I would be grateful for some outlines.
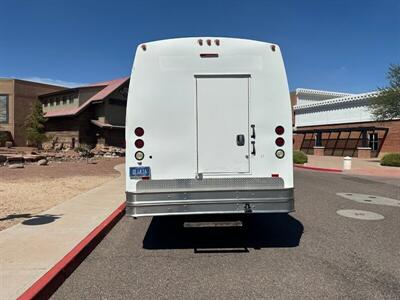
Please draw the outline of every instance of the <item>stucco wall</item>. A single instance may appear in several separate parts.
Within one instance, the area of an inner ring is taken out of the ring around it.
[[[296,127],[313,126],[317,125],[336,124],[345,123],[366,122],[373,121],[373,117],[368,109],[368,99],[363,99],[356,101],[351,101],[343,103],[333,103],[328,105],[324,105],[304,108],[299,108],[295,109],[295,121]]]
[[[126,113],[127,97],[119,92],[119,91],[129,84],[125,84],[125,85],[115,91],[106,99],[104,109],[105,117],[105,121],[110,124],[115,125],[120,125],[124,126],[126,119]]]
[[[15,99],[14,118],[15,122],[14,127],[14,141],[16,145],[21,146],[25,146],[26,142],[25,127],[24,128],[25,121],[30,113],[32,108],[33,103],[38,100],[39,95],[53,92],[65,89],[64,87],[60,87],[25,81],[15,80]]]

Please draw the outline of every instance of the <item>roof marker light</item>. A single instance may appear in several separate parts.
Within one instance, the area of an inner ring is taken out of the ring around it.
[[[198,39],[198,43],[201,47],[203,44],[203,40],[202,39]]]
[[[221,45],[220,44],[220,40],[219,39],[215,39],[215,41],[214,41],[217,46]]]
[[[272,51],[275,52],[276,48],[276,46],[274,45],[272,45],[270,46]]]
[[[210,39],[206,39],[208,40],[206,41],[208,46],[211,46],[211,40]]]
[[[145,44],[142,44],[141,47],[143,51],[146,51],[147,47]]]

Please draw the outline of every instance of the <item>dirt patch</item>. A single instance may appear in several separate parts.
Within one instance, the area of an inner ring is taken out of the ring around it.
[[[95,164],[87,164],[86,161],[68,162],[52,162],[49,166],[27,165],[22,169],[10,169],[7,167],[0,167],[0,231],[32,217],[83,192],[87,191],[108,181],[120,175],[113,167],[124,162],[124,158],[116,158],[114,159],[101,159]]]

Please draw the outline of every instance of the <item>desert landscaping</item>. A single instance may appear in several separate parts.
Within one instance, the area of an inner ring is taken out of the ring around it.
[[[27,148],[14,149],[0,148],[0,154],[3,158],[3,162],[0,162],[0,231],[36,216],[48,209],[81,193],[96,187],[120,175],[113,167],[124,162],[124,158],[111,151],[100,151],[98,148],[89,160],[74,151],[53,153],[40,152]]]

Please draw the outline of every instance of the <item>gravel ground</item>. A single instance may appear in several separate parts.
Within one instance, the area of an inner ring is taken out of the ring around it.
[[[115,159],[101,159],[95,164],[87,164],[86,161],[68,162],[53,162],[47,166],[38,166],[35,164],[27,165],[22,169],[10,169],[6,167],[0,167],[0,231],[34,216],[56,205],[73,197],[78,194],[89,190],[119,175],[114,166],[123,162],[124,158],[117,158]]]
[[[182,221],[179,217],[123,218],[97,247],[53,295],[53,299],[399,299],[400,291],[400,207],[360,203],[340,197],[336,193],[361,193],[400,199],[400,189],[398,185],[379,182],[374,178],[360,177],[302,170],[296,170],[295,175],[296,212],[288,215],[264,215],[252,216],[244,228],[227,228],[223,229],[207,228],[182,228]],[[359,209],[381,214],[386,218],[378,221],[370,221],[347,218],[336,214],[337,209]]]

